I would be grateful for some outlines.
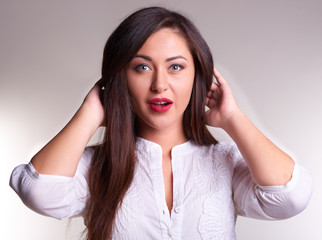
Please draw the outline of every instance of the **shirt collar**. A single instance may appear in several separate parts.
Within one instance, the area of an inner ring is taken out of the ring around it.
[[[177,145],[172,148],[171,154],[172,156],[185,155],[191,154],[198,146],[195,144],[193,140],[189,140],[181,144]],[[162,154],[162,149],[160,145],[156,143],[140,137],[137,137],[137,147],[141,149],[145,149],[145,151],[152,152],[157,152]]]

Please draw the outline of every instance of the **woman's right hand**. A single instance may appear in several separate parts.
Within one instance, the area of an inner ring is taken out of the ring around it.
[[[84,100],[83,104],[82,104],[81,108],[85,108],[91,111],[91,117],[94,117],[93,121],[97,123],[97,128],[104,125],[105,119],[105,111],[101,102],[100,97],[101,92],[104,91],[101,86],[102,82],[101,78],[93,87],[88,93]]]
[[[76,113],[66,126],[32,158],[31,162],[38,173],[52,175],[57,175],[73,177],[77,169],[78,163],[86,146],[98,128],[104,124],[105,120],[105,112],[100,99],[101,84],[100,79],[89,92],[85,98],[83,103]]]

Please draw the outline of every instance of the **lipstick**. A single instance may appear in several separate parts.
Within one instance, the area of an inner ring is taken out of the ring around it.
[[[173,103],[172,101],[166,98],[152,98],[148,103],[151,109],[156,112],[163,113],[169,110],[171,107]]]

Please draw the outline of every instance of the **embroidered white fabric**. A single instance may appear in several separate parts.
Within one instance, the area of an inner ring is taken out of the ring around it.
[[[286,185],[265,187],[256,185],[252,180],[246,164],[234,143],[221,142],[214,146],[198,146],[191,141],[174,147],[172,151],[173,185],[173,208],[170,215],[165,200],[162,166],[162,148],[157,144],[140,138],[137,142],[137,153],[138,161],[133,182],[124,199],[122,206],[117,214],[113,230],[113,239],[210,239],[231,240],[236,239],[235,232],[236,215],[241,215],[254,218],[271,220],[291,217],[302,211],[308,204],[312,189],[312,180],[310,174],[303,168],[296,163],[291,181]],[[10,185],[28,207],[41,214],[59,219],[69,218],[74,216],[85,215],[86,203],[89,198],[87,177],[92,155],[92,149],[87,148],[84,152],[75,175],[73,178],[38,174],[31,164],[21,165],[15,168],[11,176]]]

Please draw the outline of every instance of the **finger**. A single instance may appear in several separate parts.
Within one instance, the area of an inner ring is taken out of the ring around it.
[[[221,97],[221,93],[217,92],[209,92],[206,98],[208,99],[212,99],[216,101],[219,101]]]
[[[209,92],[208,90],[207,96],[210,97],[213,95],[216,96],[216,95],[220,95],[221,90],[219,86],[217,86],[219,85],[213,82],[211,86]]]
[[[210,91],[217,91],[215,90],[219,88],[219,86],[216,82],[212,82],[211,86],[210,87]]]
[[[211,109],[212,108],[214,108],[218,106],[219,102],[218,100],[211,98],[206,99],[208,100],[206,106]]]
[[[207,97],[205,99],[205,105],[208,106],[209,100],[211,98]]]
[[[212,107],[214,106],[214,102],[216,102],[215,105],[217,105],[220,100],[222,96],[221,90],[217,89],[219,91],[213,91],[215,92],[209,91],[206,98],[205,99],[205,103],[208,107]]]
[[[223,83],[224,85],[226,82],[224,78],[218,70],[214,67],[213,72],[214,76],[216,79],[220,87]]]
[[[207,93],[207,97],[211,97],[211,95],[212,95],[215,90],[216,92],[216,88],[215,83],[212,83],[210,87],[210,89]]]
[[[216,94],[218,93],[212,93],[211,95],[206,97],[206,100],[207,104],[212,103],[213,103],[214,100],[216,102],[216,106],[221,100],[221,95],[220,93]]]

